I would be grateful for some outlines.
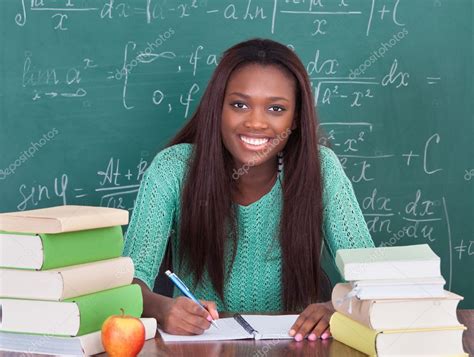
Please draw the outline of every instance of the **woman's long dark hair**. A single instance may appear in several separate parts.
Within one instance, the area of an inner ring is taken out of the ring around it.
[[[214,288],[223,300],[224,281],[227,275],[224,255],[227,248],[235,250],[238,236],[235,209],[232,203],[232,191],[236,184],[232,178],[232,157],[223,144],[221,132],[221,117],[226,85],[233,71],[237,68],[247,64],[275,65],[291,74],[296,82],[296,107],[295,118],[297,127],[292,132],[285,147],[283,191],[284,201],[280,223],[280,241],[282,257],[282,298],[285,310],[292,311],[304,308],[309,304],[320,300],[321,294],[319,283],[321,277],[320,258],[322,235],[322,182],[318,147],[317,122],[309,79],[304,66],[292,50],[277,42],[266,39],[253,39],[238,44],[225,51],[193,116],[167,146],[183,143],[194,143],[194,149],[181,199],[181,219],[179,243],[179,258],[192,273],[196,282],[200,281],[206,271]]]

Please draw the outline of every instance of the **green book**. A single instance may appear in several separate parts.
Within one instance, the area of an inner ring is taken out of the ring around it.
[[[123,249],[123,234],[121,226],[116,226],[51,234],[45,233],[31,234],[0,231],[0,267],[22,269],[45,270],[120,257]]]
[[[107,318],[112,315],[121,315],[121,307],[125,314],[139,318],[143,311],[143,304],[141,288],[137,283],[74,298],[59,302],[36,300],[14,299],[0,299],[3,318],[0,331],[20,333],[57,335],[58,336],[79,336],[101,330],[102,325]]]

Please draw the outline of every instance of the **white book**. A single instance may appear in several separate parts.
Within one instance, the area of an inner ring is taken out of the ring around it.
[[[229,340],[248,339],[293,339],[289,334],[289,330],[296,320],[299,315],[241,315],[242,320],[238,318],[239,313],[230,318],[222,318],[217,320],[218,328],[212,326],[201,335],[172,335],[159,330],[161,336],[165,342],[185,342]]]
[[[337,283],[332,292],[332,302],[335,310],[369,328],[376,330],[391,330],[411,328],[411,329],[422,328],[437,328],[445,326],[454,326],[460,324],[457,317],[456,310],[459,303],[463,297],[449,291],[445,291],[445,297],[413,298],[372,299],[362,300],[356,298],[350,299],[343,299],[353,289],[349,283]]]
[[[368,280],[356,281],[350,282],[357,298],[364,300],[370,299],[421,298],[436,298],[445,296],[444,286],[446,282],[444,278],[440,276],[439,277],[427,278],[393,279],[394,280],[386,279]]]
[[[379,279],[403,279],[416,278],[437,277],[441,276],[440,265],[440,259],[431,249],[429,245],[425,244],[417,245],[389,247],[343,249],[338,250],[336,254],[336,265],[343,278],[347,281]]]
[[[47,335],[30,334],[3,332],[0,331],[0,350],[7,351],[66,356],[85,356],[92,355],[104,352],[104,348],[101,339],[101,331],[94,332],[78,337],[62,337]],[[157,330],[157,321],[153,318],[140,318],[145,328],[145,339],[148,340],[154,338]]]

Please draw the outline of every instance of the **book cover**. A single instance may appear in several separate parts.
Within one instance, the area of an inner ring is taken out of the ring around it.
[[[121,226],[109,227],[55,234],[49,234],[43,233],[36,235],[19,234],[10,232],[0,232],[0,267],[7,268],[28,269],[45,270],[114,258],[121,256],[124,243],[123,234]]]
[[[347,281],[379,279],[402,279],[413,278],[436,277],[441,276],[440,267],[440,259],[431,249],[429,245],[425,244],[407,246],[385,247],[367,248],[341,249],[337,251],[335,261],[337,267],[343,278]]]
[[[0,285],[0,297],[26,299],[59,301],[74,297],[90,294],[97,292],[131,284],[133,279],[134,271],[134,267],[132,259],[128,257],[120,257],[111,259],[48,270],[38,271],[19,269],[10,269],[0,268],[0,274],[2,281]]]
[[[25,233],[58,233],[106,227],[124,225],[128,224],[129,214],[127,210],[113,208],[73,205],[66,205],[25,211],[11,212],[0,214],[0,231],[18,232]]]
[[[332,294],[332,303],[336,311],[352,319],[369,328],[381,330],[388,329],[402,329],[407,327],[414,328],[426,328],[459,325],[459,322],[456,313],[457,306],[463,297],[445,290],[445,296],[438,298],[398,299],[377,299],[361,300],[354,297],[352,299],[346,298],[352,289],[350,284],[338,283],[334,288]]]
[[[126,314],[136,317],[140,317],[143,310],[142,292],[140,286],[135,284],[116,288],[65,300],[60,302],[18,299],[0,299],[0,308],[2,312],[0,326],[0,331],[36,334],[47,334],[63,336],[81,336],[101,329],[103,323],[110,315],[119,315],[122,307]]]
[[[330,319],[330,327],[331,333],[334,339],[362,352],[368,355],[373,356],[416,355],[438,355],[463,356],[467,355],[463,352],[462,335],[466,327],[462,325],[449,326],[433,328],[411,328],[379,330],[371,329],[361,324],[338,312],[335,312]]]

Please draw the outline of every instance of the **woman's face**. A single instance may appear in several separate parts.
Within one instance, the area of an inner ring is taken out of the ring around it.
[[[222,111],[222,122],[221,129],[224,145],[234,158],[236,165],[258,166],[276,156],[284,147],[288,139],[291,130],[295,129],[295,81],[287,73],[275,66],[270,65],[266,66],[255,64],[249,64],[233,72],[227,84]]]

